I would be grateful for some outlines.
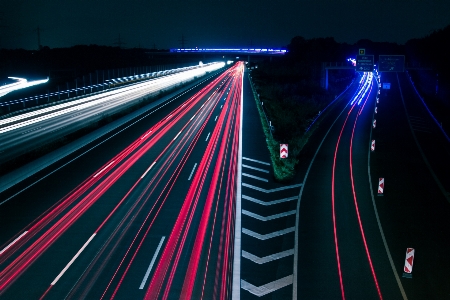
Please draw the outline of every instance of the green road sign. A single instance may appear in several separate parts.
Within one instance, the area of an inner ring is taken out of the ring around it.
[[[405,55],[379,55],[379,66],[378,70],[381,72],[404,72],[405,59]]]
[[[357,55],[356,58],[356,66],[355,70],[361,72],[368,72],[373,71],[374,61],[374,56],[372,55]]]

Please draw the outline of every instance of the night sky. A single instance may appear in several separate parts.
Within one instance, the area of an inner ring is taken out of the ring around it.
[[[384,41],[404,44],[408,39],[422,37],[433,31],[450,24],[450,0],[293,0],[163,0],[0,0],[0,48],[15,48],[36,49],[38,45],[36,27],[40,27],[41,44],[50,48],[67,47],[79,44],[117,45],[120,34],[123,47],[170,48],[182,47],[180,41],[183,33],[187,42],[185,47],[282,47],[288,44],[293,36],[300,35],[306,38],[325,37],[333,36],[338,42],[354,43],[364,38],[380,42]]]

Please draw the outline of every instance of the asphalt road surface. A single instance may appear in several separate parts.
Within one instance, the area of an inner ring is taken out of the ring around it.
[[[233,221],[236,184],[239,123],[243,65],[238,63],[205,87],[170,111],[167,108],[151,119],[132,127],[83,156],[74,163],[53,174],[2,206],[2,227],[14,223],[1,237],[0,276],[0,291],[2,299],[54,299],[105,298],[132,299],[178,298],[180,294],[193,299],[224,297],[230,293],[234,225]]]
[[[201,68],[178,73],[120,88],[68,102],[33,111],[16,116],[0,120],[0,163],[5,162],[44,144],[82,128],[89,124],[102,119],[107,115],[113,114],[127,107],[136,103],[141,99],[150,95],[156,95],[159,91],[171,88],[192,78],[196,75],[204,74]],[[208,66],[204,68],[212,68],[212,66]]]

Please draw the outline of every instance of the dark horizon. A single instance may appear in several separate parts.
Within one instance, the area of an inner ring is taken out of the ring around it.
[[[338,2],[329,0],[288,2],[278,2],[250,0],[246,2],[181,2],[169,1],[162,4],[149,1],[76,1],[72,0],[58,1],[4,0],[0,13],[0,48],[13,49],[17,48],[30,49],[38,49],[38,27],[40,44],[52,48],[61,48],[84,44],[92,44],[130,48],[154,48],[165,49],[182,47],[184,35],[184,47],[285,47],[294,36],[302,36],[306,38],[334,37],[337,42],[352,44],[363,38],[378,42],[391,42],[403,45],[409,39],[423,37],[450,24],[450,17],[448,13],[448,1],[410,1],[398,0],[376,6],[369,2],[359,3],[355,1]]]

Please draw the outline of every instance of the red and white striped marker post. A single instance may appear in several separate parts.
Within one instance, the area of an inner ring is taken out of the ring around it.
[[[373,122],[373,128],[376,128],[376,119],[374,119]]]
[[[414,248],[407,248],[406,253],[404,269],[404,272],[402,277],[408,278],[412,278],[412,272],[414,257],[415,252]]]
[[[371,150],[372,152],[375,151],[375,140],[372,140],[371,145]]]
[[[280,158],[287,158],[288,156],[288,144],[280,144]]]
[[[379,178],[378,191],[378,196],[383,196],[384,190],[384,178]]]
[[[377,114],[377,107],[375,107],[375,114]]]

